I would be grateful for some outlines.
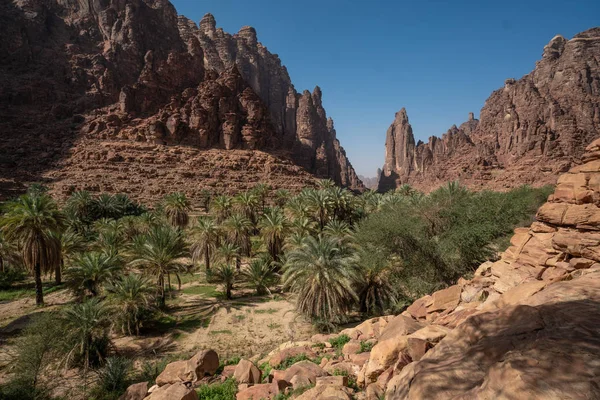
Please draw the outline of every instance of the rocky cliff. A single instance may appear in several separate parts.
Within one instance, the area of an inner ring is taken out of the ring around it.
[[[244,26],[237,35],[230,35],[217,28],[213,16],[206,15],[198,26],[178,13],[167,0],[49,0],[13,0],[0,4],[0,192],[5,196],[22,190],[22,183],[41,181],[50,185],[55,193],[65,195],[76,189],[122,191],[144,200],[152,200],[170,190],[183,190],[192,196],[206,186],[223,191],[241,190],[259,181],[292,189],[321,178],[329,178],[342,185],[358,191],[363,188],[337,139],[332,120],[327,119],[318,86],[313,92],[297,93],[280,59],[258,42],[254,28]]]
[[[448,181],[456,180],[475,188],[503,189],[525,184],[542,185],[555,182],[559,174],[578,162],[586,145],[600,134],[600,28],[594,28],[579,34],[568,40],[561,36],[554,37],[544,49],[542,59],[537,62],[534,71],[518,80],[507,79],[504,87],[492,93],[481,110],[479,121],[469,114],[469,120],[458,127],[454,126],[440,138],[432,136],[427,143],[416,142],[405,109],[401,110],[388,130],[386,138],[385,164],[380,179],[379,189],[385,191],[407,182],[423,190],[430,190]]]

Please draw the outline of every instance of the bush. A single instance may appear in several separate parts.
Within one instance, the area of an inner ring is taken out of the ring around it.
[[[13,370],[14,374],[12,380],[0,388],[0,399],[36,399],[49,399],[50,388],[49,384],[53,381],[45,375],[56,370],[52,367],[52,363],[59,358],[60,353],[59,349],[62,338],[61,325],[56,323],[56,316],[52,313],[37,314],[16,343],[17,352],[18,351]]]
[[[26,276],[24,269],[9,267],[11,268],[6,268],[4,272],[0,273],[0,290],[9,289],[14,283],[19,282],[25,280]]]
[[[370,352],[375,344],[376,343],[372,342],[361,341],[360,344],[360,348],[358,352],[356,353],[358,354],[366,352]]]
[[[343,334],[333,338],[329,339],[329,342],[333,347],[337,351],[341,351],[344,345],[350,341],[351,340],[349,336],[345,334]]]
[[[235,400],[236,396],[237,389],[237,385],[233,379],[228,379],[222,383],[218,383],[207,385],[203,385],[198,388],[197,392],[199,399],[206,400]]]
[[[361,259],[385,259],[393,267],[395,284],[398,289],[397,297],[401,299],[413,299],[449,285],[462,276],[467,276],[484,261],[494,258],[501,247],[502,239],[511,234],[514,226],[530,224],[536,210],[545,200],[553,188],[547,187],[536,189],[526,186],[504,193],[485,191],[476,193],[469,191],[455,183],[451,183],[426,196],[415,194],[408,196],[393,194],[386,195],[383,210],[370,215],[359,224],[355,239],[365,253]]]
[[[98,386],[104,391],[108,393],[122,394],[128,386],[128,375],[132,365],[131,361],[122,357],[108,357],[105,364],[97,373],[98,375]]]

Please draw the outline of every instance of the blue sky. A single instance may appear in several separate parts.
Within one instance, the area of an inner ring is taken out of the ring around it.
[[[287,68],[297,90],[313,89],[316,84],[322,88],[325,110],[334,120],[339,138],[357,172],[369,176],[374,176],[377,168],[383,165],[385,134],[397,110],[406,107],[416,138],[425,140],[432,135],[441,135],[453,125],[463,123],[471,110],[478,117],[479,111],[492,91],[501,87],[507,78],[518,78],[531,71],[540,57],[544,46],[557,34],[570,38],[578,32],[600,25],[600,0],[543,1],[539,0],[470,1],[306,0],[171,0],[180,13],[197,22],[207,11],[215,15],[217,26],[232,34],[245,24],[256,27],[259,40],[272,52],[278,54]]]

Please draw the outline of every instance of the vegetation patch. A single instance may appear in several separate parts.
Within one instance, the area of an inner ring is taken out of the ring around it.
[[[279,311],[278,310],[278,309],[273,308],[269,308],[267,309],[259,309],[254,311],[255,314],[273,314]]]
[[[230,378],[222,383],[213,383],[215,384],[202,385],[196,389],[199,399],[206,400],[234,400],[236,397],[237,389],[237,385],[234,380]]]
[[[360,348],[357,353],[358,354],[371,351],[375,344],[375,342],[360,341]]]
[[[181,292],[187,295],[197,295],[205,297],[218,297],[222,296],[222,292],[218,291],[216,287],[211,285],[202,285],[200,286],[190,286],[182,289]]]
[[[224,334],[231,335],[233,332],[230,330],[214,330],[209,332],[209,335],[217,335]]]

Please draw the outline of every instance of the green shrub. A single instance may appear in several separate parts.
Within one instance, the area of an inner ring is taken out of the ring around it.
[[[283,370],[287,369],[288,368],[294,364],[300,361],[306,361],[304,360],[312,361],[307,355],[302,353],[297,355],[288,357],[281,362],[277,367],[278,369]]]
[[[360,344],[360,348],[358,352],[356,353],[358,354],[366,352],[370,352],[375,344],[376,343],[372,342],[361,341]]]
[[[343,334],[336,337],[329,339],[329,342],[333,347],[337,351],[341,351],[341,350],[345,344],[349,342],[351,340],[349,336],[345,334]]]
[[[121,394],[127,388],[128,382],[128,377],[132,364],[130,360],[122,357],[108,357],[103,367],[97,371],[98,377],[98,386],[103,390],[107,392]]]
[[[149,361],[142,362],[141,370],[135,381],[143,382],[146,381],[153,385],[156,379],[164,370],[169,363],[177,360],[171,357],[166,357],[160,359],[153,362]]]
[[[198,388],[197,392],[199,399],[206,400],[235,400],[236,396],[237,389],[237,385],[233,379],[228,379],[222,383],[218,383],[207,385],[203,385]]]
[[[543,203],[553,188],[547,187],[536,189],[526,186],[504,193],[487,191],[471,192],[456,183],[451,183],[427,195],[417,195],[401,196],[397,194],[384,195],[385,199],[398,198],[398,201],[390,201],[378,212],[372,213],[357,226],[356,241],[365,253],[361,258],[367,260],[375,259],[386,260],[394,269],[394,275],[388,278],[398,290],[397,297],[402,300],[416,298],[451,284],[462,276],[468,276],[484,261],[494,258],[499,250],[504,250],[506,236],[511,234],[515,226],[530,224],[538,207]]]

